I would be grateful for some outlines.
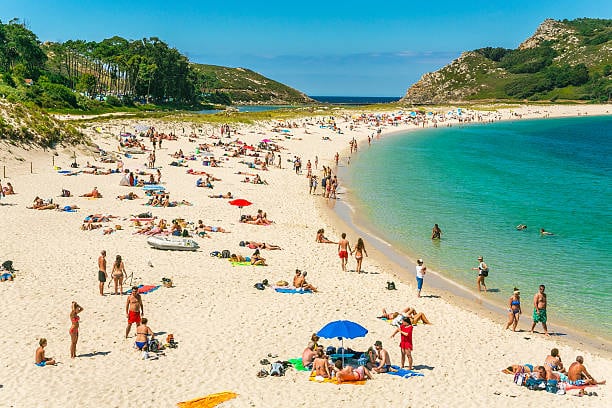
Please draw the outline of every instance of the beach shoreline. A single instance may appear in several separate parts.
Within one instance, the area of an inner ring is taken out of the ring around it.
[[[388,261],[401,271],[397,273],[398,278],[416,289],[413,273],[417,256],[406,253],[393,248],[376,233],[372,231],[376,227],[358,216],[358,212],[350,200],[350,190],[341,196],[337,204],[320,206],[321,210],[331,223],[352,231],[354,235],[361,235],[362,239],[368,237],[377,249],[377,262]],[[434,289],[443,293],[445,298],[449,298],[471,311],[477,312],[497,323],[505,324],[507,306],[505,300],[476,294],[472,289],[446,276],[440,271],[429,269],[426,284]],[[585,330],[580,330],[580,326],[573,326],[570,322],[562,321],[553,323],[555,327],[559,328],[564,341],[575,346],[585,346],[607,358],[612,357],[611,348],[612,340]],[[502,119],[495,121],[515,121],[538,120],[569,117],[592,116],[605,116],[609,114],[607,105],[594,106],[589,110],[581,110],[585,105],[576,105],[575,110],[569,109],[557,109],[551,113],[526,111],[511,109],[502,110]],[[382,133],[382,137],[387,138],[401,135],[409,137],[414,132],[429,128],[412,128]],[[340,176],[346,176],[350,169],[345,159],[337,170]],[[359,140],[361,150],[368,147],[367,139]],[[341,152],[342,158],[350,156],[348,148]],[[526,299],[527,304],[531,305],[531,294],[527,294]],[[511,113],[515,113],[526,116],[523,118],[515,117]],[[464,126],[482,125],[487,124],[473,123]],[[531,319],[528,311],[527,322]],[[432,274],[437,279],[431,280]],[[453,122],[453,126],[460,125]],[[524,319],[522,325],[526,324]]]

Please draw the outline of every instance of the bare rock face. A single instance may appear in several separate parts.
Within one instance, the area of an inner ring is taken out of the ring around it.
[[[538,47],[543,41],[549,41],[558,40],[562,38],[567,38],[568,42],[576,44],[579,40],[575,35],[571,35],[575,32],[562,23],[552,19],[546,19],[536,30],[534,34],[518,46],[520,50]]]

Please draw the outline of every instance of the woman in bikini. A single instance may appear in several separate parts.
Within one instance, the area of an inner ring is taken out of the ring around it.
[[[317,231],[316,239],[315,239],[317,243],[328,243],[337,244],[337,242],[330,241],[329,239],[324,236],[324,228],[323,230],[322,228]]]
[[[75,300],[72,303],[70,315],[71,325],[69,332],[71,338],[70,355],[71,359],[76,357],[76,346],[78,341],[79,331],[79,325],[80,317],[77,315],[84,310],[80,305],[79,306]]]
[[[506,325],[505,329],[507,329],[512,325],[513,332],[515,331],[519,320],[521,312],[522,314],[520,303],[520,291],[515,287],[513,294],[509,299],[508,304],[509,307],[508,312],[508,321]]]
[[[123,293],[123,280],[125,275],[125,271],[124,264],[120,255],[117,255],[114,264],[113,263],[112,275],[114,283],[114,294],[116,295],[120,294],[117,291],[119,285],[121,295]]]
[[[147,318],[142,318],[140,323],[137,327],[136,332],[135,346],[140,350],[146,349],[149,339],[153,339],[154,335],[153,331],[147,326],[148,320]]]
[[[359,238],[356,245],[354,252],[357,263],[357,265],[356,269],[358,273],[361,273],[361,269],[363,257],[363,255],[368,256],[367,252],[364,245],[362,238]]]

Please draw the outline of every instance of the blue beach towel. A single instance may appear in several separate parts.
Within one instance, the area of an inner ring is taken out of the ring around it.
[[[67,174],[73,172],[70,170],[59,170],[58,173],[61,174]]]
[[[393,365],[392,368],[396,369],[398,371],[388,371],[387,374],[398,376],[404,378],[408,378],[418,376],[424,376],[424,374],[416,372],[411,370],[403,369],[398,366]]]
[[[314,293],[310,290],[301,290],[289,288],[275,288],[275,291],[281,293],[297,294],[301,294]]]

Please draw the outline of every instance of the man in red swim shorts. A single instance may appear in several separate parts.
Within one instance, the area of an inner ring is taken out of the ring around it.
[[[140,324],[141,318],[144,314],[142,299],[137,286],[133,286],[130,294],[127,299],[126,304],[126,314],[128,319],[128,323],[125,336],[128,337],[131,327],[133,323]]]
[[[352,251],[349,242],[346,238],[346,233],[342,233],[341,235],[341,239],[338,244],[338,253],[342,263],[342,270],[346,272],[346,267],[348,259],[348,252],[350,251],[352,255]]]

